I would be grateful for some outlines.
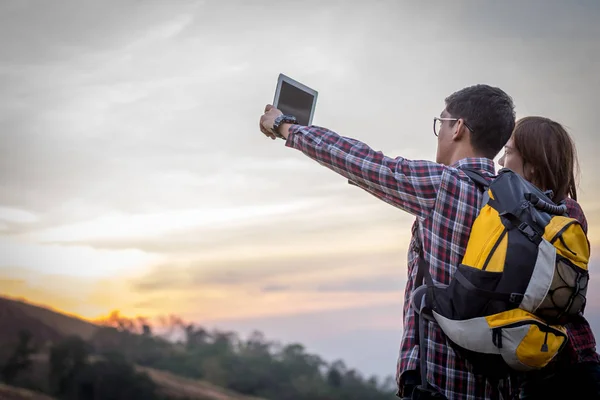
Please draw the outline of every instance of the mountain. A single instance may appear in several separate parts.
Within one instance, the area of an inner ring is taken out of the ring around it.
[[[13,342],[21,330],[25,330],[31,333],[32,341],[40,345],[46,345],[72,335],[77,336],[85,340],[89,340],[98,332],[101,327],[79,318],[58,312],[46,307],[30,304],[22,300],[0,297],[0,345]],[[245,396],[204,381],[189,379],[177,376],[168,372],[140,366],[136,366],[136,370],[144,372],[158,385],[160,392],[173,398],[212,400],[261,400],[257,398]],[[27,390],[6,385],[0,384],[0,399],[15,400],[25,399],[36,400],[51,400],[52,398],[45,395]],[[35,364],[48,364],[48,356],[36,355],[33,359]],[[34,369],[45,368],[36,365]]]
[[[18,331],[24,329],[29,331],[33,335],[35,340],[41,342],[50,341],[54,341],[66,336],[75,335],[80,337],[85,340],[89,340],[98,329],[98,326],[84,320],[55,311],[43,306],[39,306],[28,303],[22,300],[6,298],[0,296],[0,324],[4,327],[0,332],[0,342],[4,342],[9,338],[13,338],[17,336]]]
[[[29,313],[26,311],[35,311],[36,307],[30,306],[24,303],[0,297],[0,326],[3,326],[0,330],[0,343],[5,343],[17,337],[19,331],[26,330],[32,333],[36,342],[54,341],[60,339],[62,335],[54,328],[50,325],[46,324],[42,320],[31,315],[36,313]]]
[[[250,400],[270,399],[287,400],[383,400],[395,398],[395,383],[393,378],[364,377],[358,370],[349,367],[341,360],[327,362],[318,355],[308,353],[300,343],[283,344],[269,340],[257,331],[243,340],[234,332],[207,329],[173,316],[162,322],[169,333],[179,333],[183,338],[175,343],[156,334],[155,327],[143,318],[129,319],[114,313],[98,324],[24,301],[0,297],[0,376],[5,383],[71,399],[126,400],[133,398],[157,399]]]

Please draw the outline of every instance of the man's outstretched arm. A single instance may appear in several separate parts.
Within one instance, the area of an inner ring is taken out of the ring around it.
[[[359,141],[343,137],[334,132],[324,128],[313,126],[309,127],[287,124],[282,124],[277,131],[286,139],[286,146],[299,150],[314,160],[345,177],[353,183],[379,198],[414,215],[427,216],[434,206],[441,181],[441,176],[444,170],[442,165],[433,162],[408,160],[401,157],[390,158]],[[261,129],[268,137],[271,132],[263,128],[270,124],[268,114],[279,115],[278,110],[267,107],[267,112],[261,120]]]

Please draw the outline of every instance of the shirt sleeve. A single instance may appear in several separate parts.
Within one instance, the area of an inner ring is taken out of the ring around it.
[[[309,127],[293,125],[289,130],[286,146],[297,149],[312,159],[324,166],[347,178],[350,182],[386,202],[417,216],[426,217],[434,207],[445,166],[433,162],[421,160],[409,160],[402,157],[391,158],[359,141],[341,136],[334,132],[325,128],[314,126]]]

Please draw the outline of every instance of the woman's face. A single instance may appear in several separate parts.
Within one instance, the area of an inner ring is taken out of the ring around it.
[[[526,178],[524,168],[524,164],[522,156],[519,153],[514,147],[512,136],[507,143],[505,147],[505,151],[501,158],[500,157],[499,163],[502,167],[510,169],[514,172]]]

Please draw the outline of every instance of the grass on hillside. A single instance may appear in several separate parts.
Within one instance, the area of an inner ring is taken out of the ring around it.
[[[87,341],[92,337],[99,327],[92,323],[81,319],[75,316],[68,315],[45,306],[31,304],[24,301],[5,297],[0,297],[0,321],[6,312],[6,308],[20,311],[29,318],[33,318],[47,326],[55,330],[62,336],[76,335]]]

